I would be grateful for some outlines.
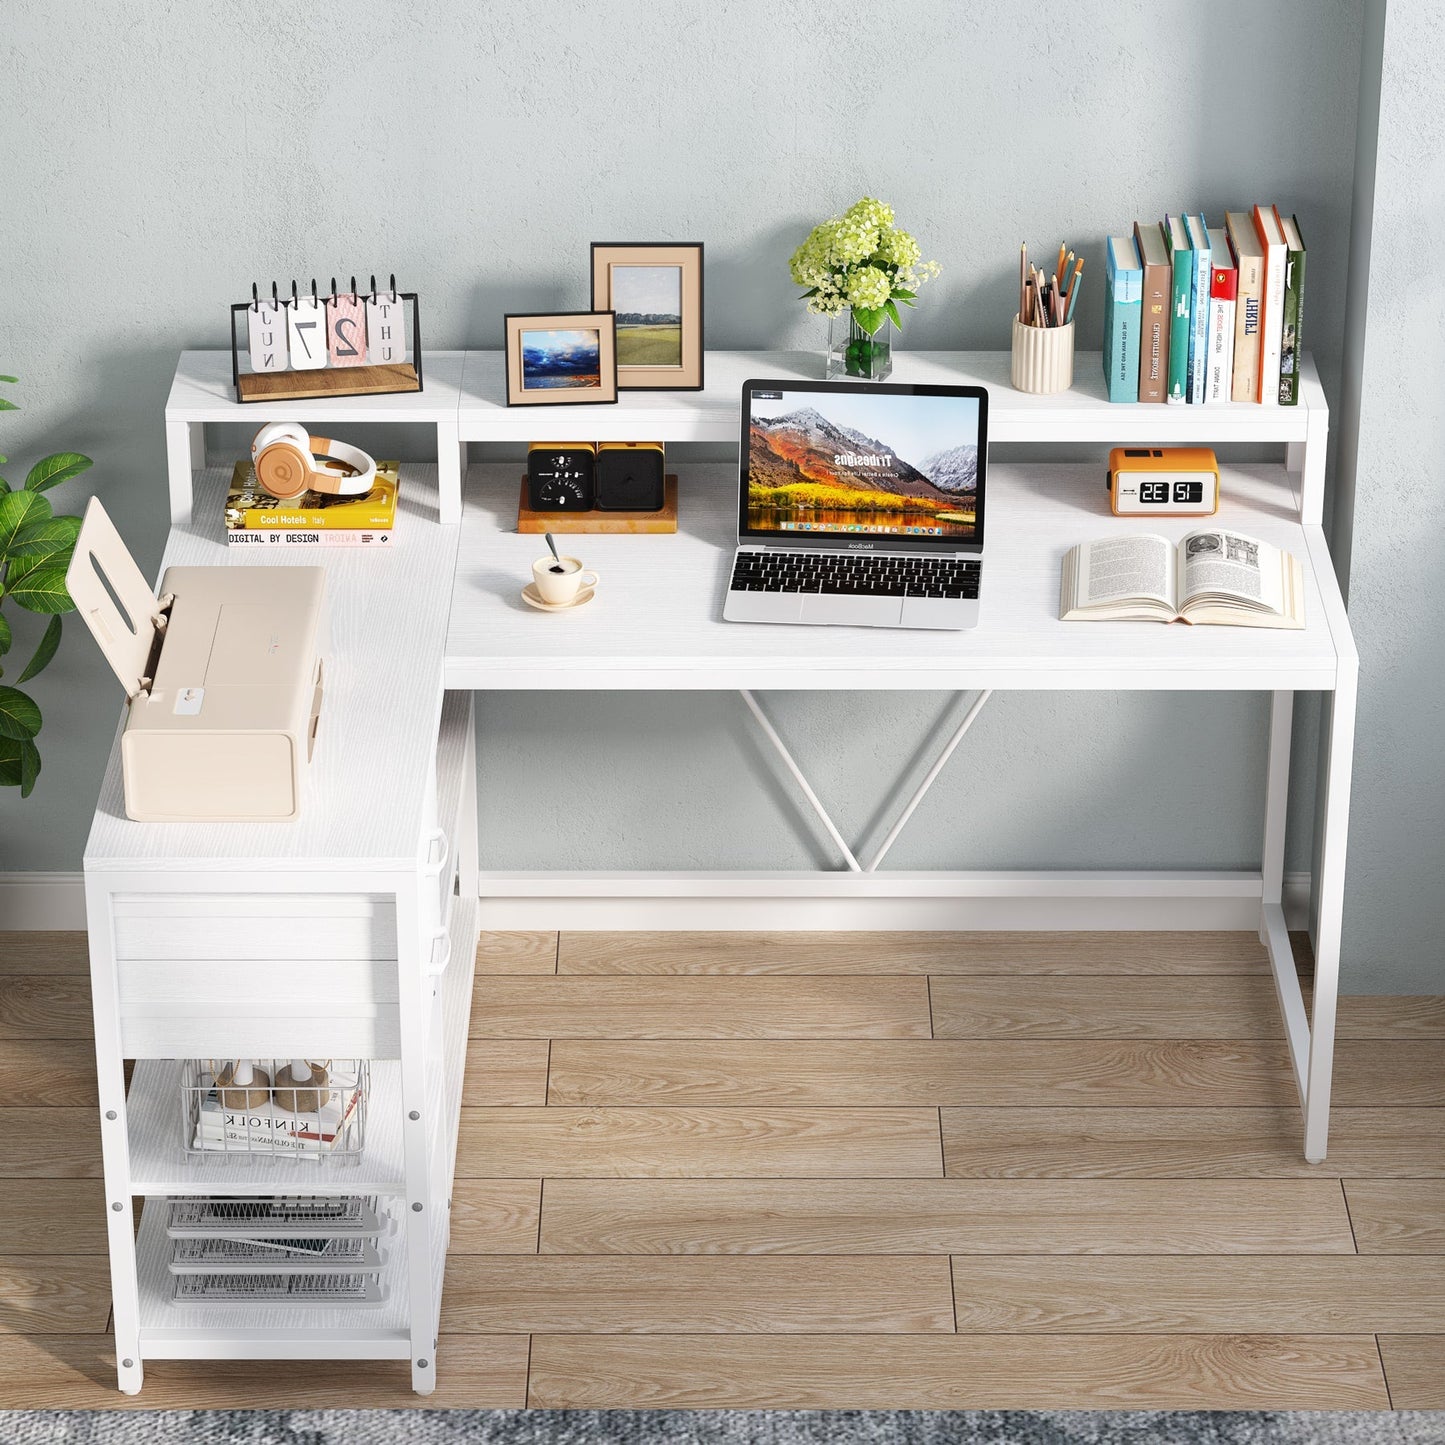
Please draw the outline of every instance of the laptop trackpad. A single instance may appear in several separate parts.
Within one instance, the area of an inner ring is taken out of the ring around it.
[[[807,623],[827,623],[837,625],[878,626],[897,625],[900,620],[903,599],[899,597],[805,594],[802,599],[801,621]]]

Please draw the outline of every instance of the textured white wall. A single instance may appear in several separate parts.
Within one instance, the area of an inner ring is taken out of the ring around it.
[[[1344,930],[1344,953],[1353,987],[1432,994],[1445,990],[1441,905],[1445,895],[1445,606],[1440,595],[1441,537],[1445,535],[1445,272],[1431,259],[1429,239],[1445,232],[1445,10],[1427,0],[1372,0],[1366,61],[1379,63],[1378,144],[1362,156],[1361,195],[1368,207],[1369,273],[1353,276],[1352,319],[1362,334],[1343,418],[1340,522],[1354,518],[1348,597],[1350,618],[1362,658]]]
[[[776,0],[440,3],[408,11],[375,0],[288,8],[247,0],[223,6],[10,0],[0,21],[7,87],[6,204],[0,211],[0,370],[22,375],[24,412],[0,421],[0,450],[22,458],[62,445],[86,450],[125,535],[148,569],[158,561],[165,522],[161,411],[177,350],[225,343],[228,304],[260,281],[391,269],[420,292],[429,346],[496,345],[503,310],[584,305],[591,239],[700,238],[708,244],[708,341],[715,346],[822,345],[786,277],[785,258],[812,222],[868,190],[889,198],[945,272],[924,294],[906,346],[1005,346],[1019,237],[1044,250],[1066,235],[1092,257],[1081,309],[1081,345],[1097,347],[1102,306],[1101,237],[1140,216],[1272,199],[1302,214],[1311,250],[1309,336],[1332,394],[1338,377],[1361,20],[1352,0],[1222,0],[1204,10],[1181,0],[1088,0],[1041,18],[1037,7]],[[1141,863],[1247,864],[1256,858],[1264,712],[1258,699],[1028,695],[998,701],[889,859],[899,867]],[[803,865],[821,856],[740,722],[735,698],[706,696],[484,699],[485,858],[528,866]],[[0,792],[0,869],[75,868],[119,699],[88,639],[73,634],[42,684],[44,775],[30,802]],[[790,696],[772,703],[780,724],[850,825],[867,828],[890,781],[948,710],[942,697]],[[1310,748],[1300,747],[1292,866],[1307,866]],[[570,808],[577,831],[559,848],[537,819]],[[1180,732],[1193,740],[1187,765],[1172,748]]]

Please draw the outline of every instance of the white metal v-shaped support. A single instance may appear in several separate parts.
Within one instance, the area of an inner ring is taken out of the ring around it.
[[[798,785],[808,803],[844,857],[848,871],[856,873],[873,873],[880,864],[990,697],[991,689],[981,690],[898,816],[874,854],[866,864],[861,863],[840,832],[800,768],[750,690],[740,688],[740,694],[765,735]]]

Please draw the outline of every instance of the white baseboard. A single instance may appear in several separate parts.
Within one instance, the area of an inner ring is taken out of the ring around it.
[[[479,923],[483,929],[743,930],[780,931],[795,929],[860,930],[1041,929],[1251,929],[1257,926],[1258,907],[1246,890],[1223,885],[1209,893],[1177,894],[1080,887],[1072,895],[1040,896],[1019,890],[1012,896],[983,896],[985,875],[877,875],[869,893],[843,875],[777,875],[751,893],[738,891],[738,882],[723,875],[632,875],[598,884],[581,875],[565,883],[556,875],[500,875],[483,881],[489,891],[480,902]],[[83,930],[85,926],[83,878],[79,872],[0,873],[0,931]],[[1309,927],[1310,875],[1295,872],[1284,879],[1284,913],[1292,931]]]

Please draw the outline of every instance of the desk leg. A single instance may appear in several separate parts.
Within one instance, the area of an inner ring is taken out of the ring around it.
[[[143,1369],[140,1348],[139,1293],[129,1153],[127,1106],[114,943],[113,896],[105,884],[88,876],[85,883],[106,1217],[111,1278],[118,1387],[125,1394],[136,1395],[142,1387]]]
[[[446,525],[458,524],[461,519],[461,490],[466,468],[466,444],[459,440],[459,426],[454,422],[438,424],[437,431],[438,482],[439,492],[439,521]]]
[[[172,525],[183,525],[191,521],[193,501],[193,471],[205,468],[205,431],[203,423],[166,421],[168,484]]]
[[[1341,664],[1336,689],[1326,700],[1326,751],[1319,872],[1315,884],[1318,898],[1310,1046],[1305,1095],[1305,1158],[1312,1163],[1322,1162],[1326,1156],[1340,950],[1348,816],[1352,768],[1357,682],[1357,663]]]

